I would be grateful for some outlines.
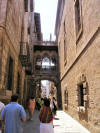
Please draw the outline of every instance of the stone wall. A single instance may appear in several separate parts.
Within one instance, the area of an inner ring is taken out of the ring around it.
[[[0,26],[5,22],[6,16],[7,3],[7,0],[0,0]]]
[[[0,29],[0,49],[2,52],[2,53],[0,52],[1,66],[0,71],[1,73],[0,78],[1,80],[0,85],[0,89],[5,91],[4,95],[8,97],[4,97],[9,99],[12,93],[16,93],[17,86],[18,72],[19,72],[21,76],[20,87],[20,94],[21,100],[23,97],[24,81],[25,73],[24,68],[23,68],[19,59],[20,44],[21,38],[21,30],[22,24],[24,17],[24,1],[22,0],[17,1],[15,0],[11,0],[9,1],[3,0],[1,5],[0,6],[0,11],[1,9],[0,16],[0,20],[2,20],[0,24],[1,28]],[[7,82],[8,71],[7,71],[9,64],[10,63],[8,61],[10,56],[13,60],[13,80],[12,78],[13,85],[13,89],[12,91],[8,91],[7,88]],[[1,97],[0,95],[0,99],[2,99]],[[4,16],[6,17],[1,17]],[[3,23],[3,28],[2,26]]]
[[[99,133],[100,131],[100,101],[99,103],[100,95],[100,69],[99,71],[100,63],[100,34],[100,1],[98,0],[95,1],[91,0],[86,1],[82,1],[82,33],[79,40],[77,42],[76,40],[75,19],[75,1],[71,0],[66,0],[62,18],[58,40],[59,49],[60,63],[60,74],[61,72],[60,80],[61,78],[62,95],[63,109],[87,128],[93,133]],[[87,98],[88,104],[86,108],[85,113],[84,112],[80,114],[78,106],[77,95],[77,87],[79,82],[79,78],[83,76],[81,75],[85,75],[87,84],[88,84],[87,88],[88,88]],[[66,35],[67,55],[67,63],[65,66],[64,57],[64,22],[65,21],[66,31]],[[68,93],[68,101],[67,110],[65,110],[64,99],[64,93],[66,89]]]
[[[24,17],[24,11],[25,13],[24,8],[24,0],[18,0],[20,1],[13,0],[12,1],[8,1],[7,8],[7,16],[6,20],[7,18],[6,23],[6,31],[9,37],[9,38],[11,41],[13,45],[13,46],[16,50],[17,54],[19,54],[20,43],[21,39],[21,30],[22,24]]]

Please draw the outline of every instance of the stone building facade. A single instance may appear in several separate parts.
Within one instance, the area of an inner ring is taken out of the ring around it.
[[[54,82],[50,82],[50,98],[52,99],[54,96],[57,100],[57,88],[55,86]]]
[[[4,101],[6,104],[10,99],[10,95],[11,97],[12,93],[19,93],[20,97],[20,102],[23,103],[23,99],[25,98],[25,91],[27,95],[27,86],[28,78],[31,72],[31,59],[30,50],[32,46],[31,45],[32,40],[31,38],[32,32],[29,28],[32,26],[33,26],[31,21],[33,17],[32,16],[34,12],[34,2],[33,0],[29,0],[27,4],[27,0],[17,0],[19,1],[13,0],[0,0],[0,100]],[[26,87],[26,91],[25,89]]]
[[[56,21],[55,33],[56,35],[59,48],[60,70],[60,77],[62,94],[63,110],[64,110],[77,120],[89,130],[93,133],[100,133],[100,68],[100,15],[100,0],[95,0],[97,1],[91,0],[86,1],[80,0],[58,0],[58,5]]]

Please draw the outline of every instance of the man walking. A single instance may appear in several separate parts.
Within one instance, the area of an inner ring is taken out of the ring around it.
[[[22,107],[19,103],[18,105],[18,96],[19,95],[15,94],[11,96],[11,103],[10,103],[4,107],[3,111],[1,113],[1,120],[4,120],[4,133],[20,133],[24,132],[22,131],[22,127],[21,123],[26,121],[26,114],[24,109],[23,106]]]

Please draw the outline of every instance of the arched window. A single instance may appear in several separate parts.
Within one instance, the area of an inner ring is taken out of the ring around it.
[[[37,56],[36,59],[35,64],[35,68],[36,70],[40,70],[42,65],[42,63],[41,56]]]
[[[51,59],[51,69],[54,70],[56,69],[56,59],[57,58],[53,57]]]
[[[42,69],[50,69],[50,59],[48,57],[44,57],[42,61]]]

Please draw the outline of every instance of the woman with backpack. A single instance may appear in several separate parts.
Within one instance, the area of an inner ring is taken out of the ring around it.
[[[40,133],[54,133],[53,125],[52,120],[53,122],[53,116],[52,111],[50,107],[50,100],[46,98],[44,98],[44,104],[41,109],[40,112],[39,116],[40,122]]]

